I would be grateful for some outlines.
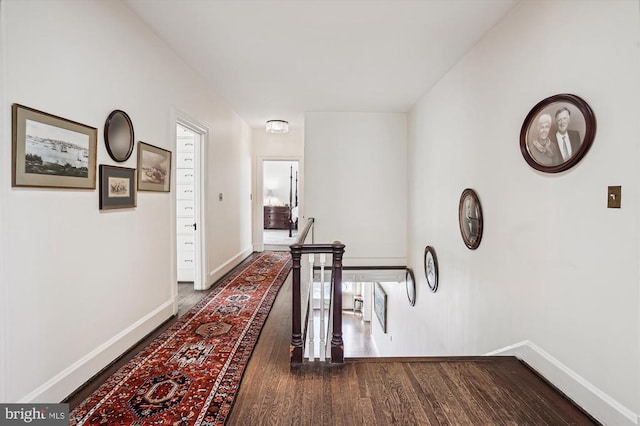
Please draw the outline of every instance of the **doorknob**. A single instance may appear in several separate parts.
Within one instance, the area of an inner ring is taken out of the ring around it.
[[[197,226],[195,222],[193,225],[194,231],[198,230],[197,229]]]

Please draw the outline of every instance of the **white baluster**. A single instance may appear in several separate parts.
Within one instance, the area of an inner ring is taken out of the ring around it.
[[[308,349],[309,351],[309,361],[315,361],[314,336],[315,325],[314,318],[314,273],[313,268],[314,264],[315,256],[314,254],[309,254],[309,276],[310,283],[309,298],[309,308],[311,312],[309,314],[309,345]]]
[[[321,277],[320,282],[320,356],[320,361],[325,361],[326,348],[325,335],[326,337],[325,322],[325,296],[324,292],[325,288],[325,272],[326,256],[323,252],[320,256],[320,273]]]

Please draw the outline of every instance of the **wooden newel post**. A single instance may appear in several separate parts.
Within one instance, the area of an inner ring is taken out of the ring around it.
[[[342,261],[345,245],[338,241],[334,241],[332,248],[333,258],[332,272],[334,276],[333,323],[333,335],[331,341],[331,363],[344,363],[344,345],[342,335]]]
[[[292,270],[292,333],[290,349],[290,363],[303,363],[303,348],[301,320],[301,266],[302,246],[298,244],[290,245],[293,265]]]

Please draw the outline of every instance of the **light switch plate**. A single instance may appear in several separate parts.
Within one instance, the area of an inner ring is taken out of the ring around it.
[[[219,199],[219,201],[223,201],[223,193],[219,193],[218,197]]]
[[[608,186],[607,205],[608,208],[621,208],[621,186]]]

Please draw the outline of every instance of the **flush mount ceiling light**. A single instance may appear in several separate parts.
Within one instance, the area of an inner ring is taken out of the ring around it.
[[[274,134],[284,134],[289,132],[289,122],[282,120],[270,120],[266,122],[266,132]]]

